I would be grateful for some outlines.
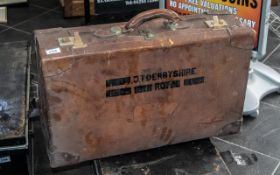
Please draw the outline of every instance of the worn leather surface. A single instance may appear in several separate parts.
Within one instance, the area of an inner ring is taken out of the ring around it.
[[[213,30],[205,25],[205,20],[213,19],[211,15],[183,16],[186,26],[173,31],[163,26],[164,19],[158,19],[145,23],[132,32],[112,37],[111,26],[123,27],[126,23],[70,28],[65,29],[61,28],[35,31],[39,60],[41,86],[40,89],[44,126],[48,143],[51,166],[56,167],[74,164],[88,160],[131,152],[207,137],[235,133],[239,131],[242,119],[242,113],[250,59],[254,36],[253,31],[240,25],[233,15],[219,15],[219,18],[224,19],[229,25],[223,29]],[[59,47],[57,40],[58,37],[72,36],[74,31],[79,31],[83,42],[87,44],[86,48],[73,49],[72,46],[60,47],[61,52],[54,54],[46,54],[46,50]],[[153,37],[149,39],[143,37],[144,32],[152,33]]]

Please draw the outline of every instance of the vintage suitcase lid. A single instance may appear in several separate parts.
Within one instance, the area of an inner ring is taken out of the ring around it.
[[[254,34],[253,30],[245,26],[242,26],[234,15],[224,14],[198,15],[180,16],[171,10],[163,9],[157,9],[144,12],[139,14],[127,23],[118,23],[101,25],[97,25],[69,28],[57,28],[35,31],[35,37],[38,44],[40,56],[43,61],[58,59],[71,56],[106,53],[111,54],[114,52],[118,52],[137,49],[147,49],[159,47],[173,47],[177,45],[191,44],[218,40],[228,38],[230,44],[236,47],[247,49],[252,49],[254,42]],[[218,16],[218,26],[211,26],[211,21],[215,21]]]
[[[0,83],[0,146],[13,146],[9,145],[2,144],[3,140],[13,139],[24,138],[26,133],[26,127],[27,97],[27,83],[28,65],[29,49],[27,41],[16,42],[4,43],[0,44]]]

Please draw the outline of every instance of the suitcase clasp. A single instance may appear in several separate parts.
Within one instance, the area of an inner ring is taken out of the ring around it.
[[[79,34],[79,32],[74,32],[74,42],[73,49],[82,48],[87,47],[87,44],[83,43],[83,42]]]
[[[224,27],[228,25],[226,21],[222,19],[219,19],[218,16],[213,16],[213,20],[211,20],[205,21],[205,22],[209,28],[218,29],[224,29]]]

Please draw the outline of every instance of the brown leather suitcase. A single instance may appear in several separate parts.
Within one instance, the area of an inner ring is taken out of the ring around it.
[[[127,23],[121,23],[71,28],[59,28],[35,31],[40,73],[40,93],[43,119],[43,124],[48,142],[48,152],[52,167],[75,164],[83,161],[147,149],[202,138],[239,132],[242,121],[242,112],[251,52],[254,42],[254,32],[249,28],[240,25],[237,19],[231,15],[192,15],[183,17],[170,10],[157,10],[145,11],[132,19]]]

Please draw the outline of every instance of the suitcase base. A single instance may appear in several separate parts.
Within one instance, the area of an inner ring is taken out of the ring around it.
[[[152,175],[167,174],[220,174],[227,175],[232,174],[228,170],[222,159],[209,139],[204,139],[170,146],[154,149],[147,151],[143,151],[135,153],[112,157],[95,161],[95,166],[98,174],[102,175],[125,174],[141,175],[146,174]]]

